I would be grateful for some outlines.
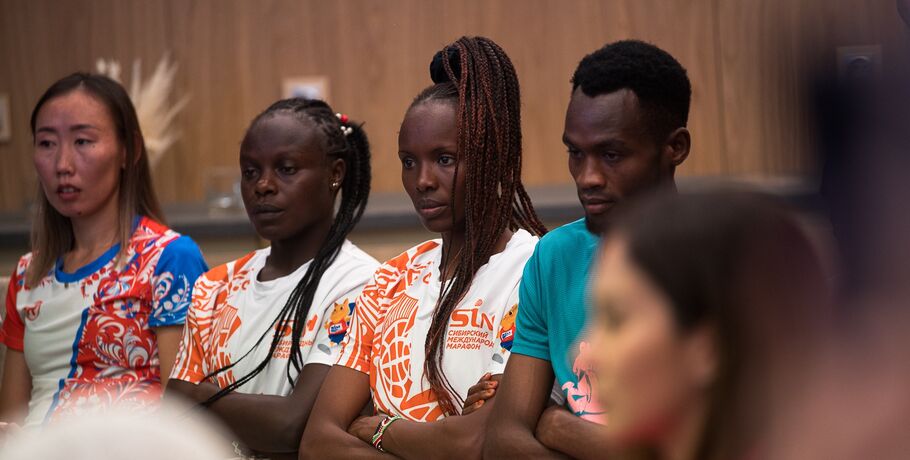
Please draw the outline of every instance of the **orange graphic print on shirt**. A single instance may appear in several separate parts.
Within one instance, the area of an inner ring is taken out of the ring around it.
[[[349,327],[352,314],[355,306],[355,302],[349,302],[346,297],[344,300],[334,303],[333,307],[325,326],[330,340],[333,346],[342,342],[347,333]]]
[[[503,317],[500,326],[499,335],[500,345],[503,350],[511,350],[516,328],[516,319],[518,304],[513,304]]]
[[[372,282],[365,287],[358,301],[356,317],[352,323],[354,334],[349,334],[344,346],[354,348],[344,351],[339,363],[368,374],[377,411],[388,414],[399,414],[414,421],[431,421],[441,419],[444,414],[438,405],[436,395],[429,389],[421,391],[419,382],[411,380],[411,351],[410,332],[414,325],[419,301],[404,293],[411,284],[428,281],[419,278],[421,272],[429,265],[410,263],[414,258],[437,247],[437,242],[429,241],[383,264],[376,273]]]
[[[376,411],[390,415],[398,415],[415,422],[436,421],[448,416],[440,407],[437,394],[432,388],[425,374],[426,349],[425,344],[437,311],[438,298],[444,287],[438,266],[443,255],[440,239],[417,245],[380,266],[357,300],[348,335],[336,364],[357,370],[369,376],[371,393]],[[466,398],[470,387],[485,373],[502,374],[511,351],[503,348],[503,332],[508,340],[513,323],[507,317],[518,302],[518,288],[523,267],[533,252],[537,239],[524,230],[518,230],[503,251],[479,268],[470,286],[449,315],[444,335],[438,338],[444,348],[440,368],[448,381],[448,390],[459,400]]]
[[[181,341],[178,359],[172,377],[196,383],[200,382],[209,374],[231,364],[230,354],[226,351],[226,345],[242,325],[236,308],[225,301],[229,294],[246,288],[249,284],[249,268],[245,266],[254,253],[250,253],[229,266],[225,265],[214,268],[200,277],[195,284],[192,305],[188,312],[185,333],[193,334],[190,349],[184,350],[187,340]],[[222,388],[235,381],[232,371],[228,370],[215,376],[212,380]]]
[[[241,322],[238,316],[236,308],[230,305],[226,305],[210,327],[213,332],[211,349],[218,350],[213,357],[211,367],[208,371],[210,373],[227,366],[231,364],[230,354],[225,352],[226,347],[228,342],[233,335],[241,326]],[[234,382],[235,380],[232,370],[228,370],[215,376],[218,384],[222,388]]]
[[[413,420],[436,420],[444,416],[438,405],[436,395],[429,389],[420,391],[411,379],[411,350],[409,333],[414,325],[418,304],[418,300],[402,293],[390,308],[387,314],[381,340],[378,369],[380,378],[376,384],[389,398],[392,404],[407,417]],[[378,405],[383,413],[389,413],[389,408]]]

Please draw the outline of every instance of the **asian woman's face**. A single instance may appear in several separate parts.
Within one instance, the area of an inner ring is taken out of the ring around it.
[[[117,133],[115,124],[107,108],[94,96],[83,90],[77,89],[50,99],[40,108],[36,117],[34,140],[33,160],[42,189],[49,202],[60,214],[71,219],[89,218],[105,210],[114,212],[117,206],[122,170],[125,166],[126,151]]]

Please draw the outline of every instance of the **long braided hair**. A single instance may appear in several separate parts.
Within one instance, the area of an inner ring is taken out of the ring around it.
[[[519,82],[512,63],[502,48],[490,39],[482,37],[462,37],[436,54],[430,67],[431,76],[435,84],[420,93],[410,107],[432,101],[449,102],[457,106],[457,156],[463,160],[465,179],[465,246],[454,256],[444,247],[439,299],[425,343],[426,357],[424,371],[444,413],[448,415],[457,414],[463,402],[442,371],[442,361],[446,331],[451,314],[467,293],[478,269],[487,263],[504,232],[525,229],[540,237],[546,232],[521,181],[521,130]],[[457,259],[452,273],[447,268],[450,256]],[[455,206],[453,193],[450,209]],[[456,165],[455,177],[460,173]]]
[[[341,187],[341,202],[327,236],[305,273],[272,323],[249,350],[239,359],[233,363],[211,372],[206,379],[227,371],[245,358],[264,341],[270,331],[285,330],[292,324],[291,344],[297,344],[302,336],[308,311],[323,273],[335,260],[347,236],[353,229],[361,217],[366,206],[370,189],[371,175],[369,142],[362,125],[340,120],[330,106],[323,101],[299,98],[293,98],[277,101],[255,118],[248,129],[247,134],[263,119],[280,114],[287,114],[297,117],[302,123],[313,123],[323,135],[326,154],[329,158],[340,158],[345,162],[346,168]],[[247,383],[266,368],[281,339],[281,334],[274,333],[272,338],[268,354],[252,371],[223,388],[202,404],[207,406]],[[293,346],[286,372],[289,383],[294,384],[291,367],[299,374],[303,365],[303,357],[299,347]]]

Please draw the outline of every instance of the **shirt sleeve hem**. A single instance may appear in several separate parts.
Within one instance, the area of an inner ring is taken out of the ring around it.
[[[24,352],[24,345],[23,340],[11,337],[3,332],[0,332],[0,342],[6,345],[9,349],[14,350],[20,352]]]
[[[368,362],[362,360],[357,362],[352,365],[342,362],[346,360],[342,359],[334,365],[336,365],[344,367],[358,371],[365,374],[369,375],[369,371],[370,367]]]
[[[511,351],[512,354],[519,354],[531,357],[548,361],[551,361],[549,354],[549,350],[544,347],[536,347],[525,345],[513,344]]]
[[[169,380],[178,380],[193,384],[197,384],[201,383],[204,379],[204,375],[196,375],[184,373],[178,376],[173,373],[169,378]]]
[[[158,320],[150,319],[148,323],[148,327],[153,328],[165,327],[176,326],[183,326],[186,320],[186,315],[183,315],[179,317],[174,317]]]

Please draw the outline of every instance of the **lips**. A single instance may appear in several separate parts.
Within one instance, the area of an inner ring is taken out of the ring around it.
[[[82,190],[70,184],[62,184],[57,187],[56,193],[61,200],[66,201],[71,201],[77,199],[81,191]]]
[[[587,214],[601,214],[609,210],[615,203],[613,200],[601,197],[593,196],[588,197],[582,196],[580,200]]]
[[[429,220],[438,217],[444,212],[447,207],[447,204],[431,199],[421,199],[414,205],[417,211],[424,219]]]
[[[285,210],[281,208],[270,204],[257,204],[252,207],[252,213],[258,217],[266,218],[273,217],[278,215]]]

